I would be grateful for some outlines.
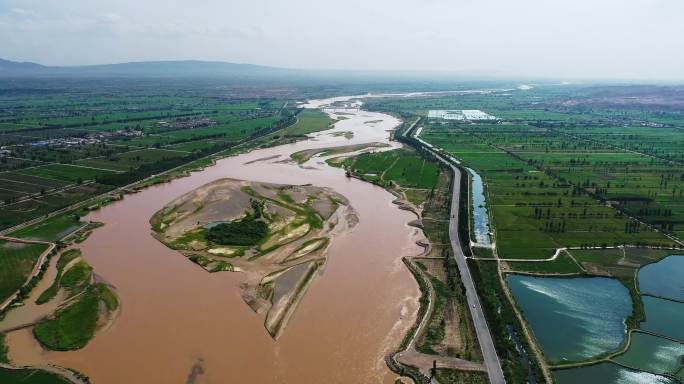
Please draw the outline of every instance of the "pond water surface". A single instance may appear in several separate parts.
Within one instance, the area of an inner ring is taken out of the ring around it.
[[[583,360],[618,348],[626,336],[626,327],[624,321],[632,312],[632,303],[627,289],[615,279],[599,277],[583,278],[555,278],[514,275],[508,275],[507,280],[508,284],[549,361],[556,362]]]
[[[638,274],[639,286],[641,292],[667,298],[684,301],[684,256],[673,256],[667,257],[656,263],[650,264],[645,266],[640,269]]]
[[[675,380],[646,372],[631,370],[612,363],[603,363],[580,368],[554,371],[554,376],[557,384],[676,384]]]

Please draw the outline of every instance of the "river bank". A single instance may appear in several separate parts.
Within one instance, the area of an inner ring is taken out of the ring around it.
[[[196,376],[196,382],[233,380],[270,382],[281,381],[317,382],[324,380],[392,383],[396,376],[385,367],[384,356],[398,341],[415,316],[418,292],[417,285],[401,261],[401,256],[419,254],[416,230],[408,226],[414,215],[393,206],[394,196],[378,187],[344,177],[344,171],[330,167],[314,158],[301,166],[283,161],[296,151],[334,146],[377,142],[398,146],[388,141],[389,131],[398,125],[399,121],[387,115],[360,111],[350,112],[330,130],[298,143],[259,150],[220,160],[203,170],[165,184],[150,187],[90,214],[87,219],[106,223],[82,244],[84,256],[97,272],[116,287],[125,309],[115,323],[82,350],[70,352],[44,352],[31,338],[30,332],[20,331],[9,334],[10,358],[19,363],[50,363],[73,368],[88,375],[96,383],[131,381],[162,382],[183,382],[198,365],[204,373]],[[313,282],[286,331],[277,342],[273,341],[254,318],[256,314],[242,304],[238,288],[244,280],[236,274],[214,274],[209,276],[176,252],[170,251],[151,237],[147,219],[168,201],[207,182],[225,177],[265,182],[326,186],[345,196],[358,212],[360,221],[356,229],[342,236],[332,245],[323,277]],[[352,131],[353,138],[332,134]]]

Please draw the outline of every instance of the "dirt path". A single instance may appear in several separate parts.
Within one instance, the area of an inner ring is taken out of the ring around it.
[[[439,368],[446,368],[469,371],[487,371],[482,363],[474,362],[454,357],[449,357],[434,355],[430,355],[418,352],[414,350],[408,350],[398,354],[396,358],[400,363],[416,367],[418,367],[421,373],[427,377],[431,377],[431,370],[434,363]]]

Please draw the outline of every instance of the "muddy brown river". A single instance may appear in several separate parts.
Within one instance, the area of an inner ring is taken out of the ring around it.
[[[14,331],[7,336],[11,360],[20,365],[55,364],[75,369],[89,376],[94,384],[128,383],[392,383],[396,376],[385,365],[384,358],[397,344],[416,316],[419,291],[416,283],[401,261],[401,256],[420,254],[420,249],[414,242],[423,236],[407,223],[415,218],[412,213],[398,209],[390,193],[369,183],[346,178],[342,170],[330,167],[315,157],[302,166],[284,162],[292,152],[314,148],[377,142],[390,144],[388,131],[400,123],[389,115],[357,110],[347,112],[332,130],[324,131],[305,141],[252,152],[220,160],[214,166],[168,183],[148,188],[91,214],[87,219],[106,223],[79,247],[97,274],[115,286],[123,307],[113,326],[101,331],[83,350],[68,352],[48,352],[41,349],[28,330]],[[323,274],[315,279],[297,309],[280,339],[274,341],[264,328],[262,315],[255,314],[239,296],[240,273],[209,273],[151,237],[149,218],[171,200],[203,184],[224,177],[285,184],[311,184],[330,187],[347,197],[361,219],[355,228],[334,238]],[[349,131],[354,133],[352,140],[332,133]],[[329,101],[314,101],[309,107],[324,106]]]

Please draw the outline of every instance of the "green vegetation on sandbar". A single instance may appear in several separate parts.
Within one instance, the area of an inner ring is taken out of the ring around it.
[[[253,212],[249,213],[242,219],[229,222],[220,223],[204,231],[206,239],[214,243],[222,245],[251,246],[258,244],[263,241],[268,233],[269,226],[264,220],[264,202],[259,200],[250,199],[250,204]]]
[[[79,296],[75,302],[57,312],[53,318],[42,321],[34,327],[33,332],[37,340],[45,347],[52,350],[70,350],[79,349],[85,346],[93,336],[97,328],[100,315],[100,303],[103,303],[108,313],[118,308],[118,301],[109,287],[101,283],[89,285]]]
[[[0,382],[10,384],[70,384],[69,381],[54,374],[44,371],[36,369],[10,369],[0,368]]]
[[[70,249],[63,252],[57,262],[57,275],[51,286],[42,293],[35,302],[39,304],[45,303],[55,297],[60,289],[64,289],[67,294],[66,306],[60,308],[51,316],[38,323],[33,329],[34,336],[44,347],[53,350],[70,350],[79,349],[85,346],[93,336],[99,325],[109,318],[112,312],[118,308],[119,304],[118,299],[110,287],[103,283],[93,283],[93,274],[92,267],[81,258],[81,251],[77,249]]]
[[[80,260],[70,268],[61,276],[60,283],[62,287],[63,287],[72,294],[80,291],[90,283],[92,275],[92,267],[84,261]]]
[[[334,122],[328,115],[317,109],[306,109],[297,115],[297,123],[283,130],[281,134],[285,136],[292,135],[304,135],[321,131],[331,128],[331,123]]]
[[[33,244],[9,242],[0,239],[0,301],[3,301],[19,289],[20,289],[28,277],[41,254],[48,248],[48,244]]]
[[[264,239],[268,232],[268,225],[264,222],[259,220],[252,216],[248,216],[240,220],[217,224],[206,231],[206,238],[214,243],[224,245],[252,246],[257,244]]]
[[[54,298],[57,294],[61,285],[62,274],[65,266],[71,261],[81,256],[81,251],[77,249],[70,249],[60,254],[57,264],[57,273],[55,279],[51,285],[44,291],[41,294],[36,300],[36,304],[43,304]],[[70,276],[68,277],[69,283],[73,280],[77,280],[70,274],[74,273],[70,271],[76,267],[69,270]],[[83,266],[77,269],[83,271]],[[85,280],[83,277],[81,281]]]
[[[385,186],[393,183],[398,184],[405,188],[413,188],[430,189],[436,184],[439,171],[437,163],[425,158],[412,149],[406,148],[396,150],[363,154],[346,159],[342,163],[344,167],[354,174],[365,180]]]

